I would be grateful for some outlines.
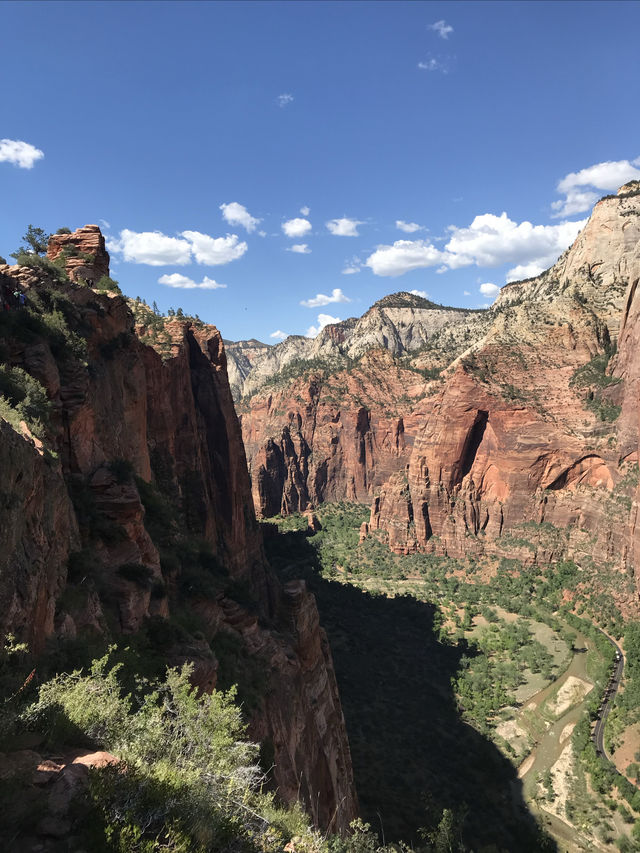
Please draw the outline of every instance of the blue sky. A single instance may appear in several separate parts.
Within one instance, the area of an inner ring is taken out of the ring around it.
[[[310,334],[330,319],[360,315],[375,299],[398,290],[419,290],[437,302],[472,307],[490,303],[497,286],[547,267],[571,242],[595,200],[640,173],[640,63],[630,35],[640,30],[640,5],[636,2],[455,2],[260,2],[255,3],[5,2],[0,5],[3,46],[0,56],[0,256],[14,251],[29,222],[48,230],[100,223],[112,249],[112,273],[127,294],[199,314],[230,339],[257,338],[273,344],[275,332]]]

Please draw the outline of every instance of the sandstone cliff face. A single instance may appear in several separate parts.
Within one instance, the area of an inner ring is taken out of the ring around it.
[[[271,347],[256,340],[234,342],[225,340],[224,342],[227,359],[227,370],[230,388],[234,399],[239,399],[242,395],[242,391],[245,380],[254,366],[258,362],[267,354]]]
[[[446,329],[466,328],[460,338],[464,350],[478,336],[477,327],[485,313],[442,308],[412,294],[400,293],[383,298],[359,318],[328,326],[314,339],[290,337],[258,358],[243,384],[244,397],[238,404],[252,479],[254,504],[259,515],[267,516],[301,510],[326,500],[345,499],[369,502],[376,488],[392,473],[404,467],[412,445],[416,426],[424,412],[419,401],[435,392],[433,383],[425,380],[424,368],[440,368],[452,359],[434,358],[430,343]]]
[[[566,557],[633,574],[637,507],[631,504],[637,482],[638,413],[637,282],[640,272],[640,196],[627,187],[617,196],[599,202],[591,219],[570,249],[555,266],[535,280],[506,286],[491,311],[492,323],[484,336],[451,364],[444,386],[416,439],[408,469],[393,476],[381,490],[372,507],[371,528],[385,531],[393,550],[429,550],[461,558],[478,554],[515,555],[526,562]],[[628,611],[637,609],[637,595],[621,582],[615,592],[620,605]],[[618,332],[621,328],[618,355],[608,360]]]
[[[374,492],[390,474],[407,464],[417,427],[430,404],[429,399],[439,383],[425,380],[421,374],[399,365],[386,350],[372,350],[365,355],[355,368],[328,375],[313,370],[283,388],[272,387],[239,404],[245,445],[250,464],[255,510],[265,517],[302,510],[326,500],[334,501],[342,499],[369,502]]]
[[[273,741],[276,785],[282,795],[294,798],[300,787],[317,825],[342,831],[357,812],[347,739],[328,646],[318,622],[314,598],[303,590],[283,591],[268,570],[253,507],[242,438],[227,379],[224,346],[216,327],[173,321],[165,325],[172,346],[159,353],[139,339],[126,299],[69,282],[53,283],[42,270],[3,266],[0,271],[3,295],[18,288],[26,294],[26,306],[2,317],[2,371],[17,366],[42,384],[50,402],[49,425],[40,433],[44,446],[8,411],[12,425],[0,419],[0,469],[3,473],[0,533],[0,631],[26,638],[38,652],[51,637],[75,637],[89,631],[109,637],[110,630],[130,633],[145,629],[149,619],[167,623],[164,635],[172,637],[169,620],[174,609],[185,606],[198,616],[203,636],[187,636],[182,629],[167,649],[167,664],[195,661],[194,679],[202,689],[211,689],[217,682],[218,663],[212,649],[219,635],[231,636],[265,670],[268,686],[251,713],[250,733]],[[85,256],[95,246],[92,271],[73,263],[78,255],[69,255],[70,274],[85,281],[109,272],[102,236],[89,226],[51,241],[49,256],[55,257],[61,245],[75,244]]]

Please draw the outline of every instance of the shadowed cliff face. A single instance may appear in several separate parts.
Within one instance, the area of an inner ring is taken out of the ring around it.
[[[355,367],[327,375],[312,369],[292,383],[270,388],[239,404],[243,435],[250,466],[254,503],[258,514],[265,517],[302,510],[322,502],[344,499],[369,502],[374,492],[390,475],[407,464],[417,427],[430,407],[437,383],[425,380],[422,374],[400,365],[385,350],[374,350],[367,353]]]
[[[167,664],[194,661],[194,680],[203,690],[213,689],[223,671],[226,684],[241,679],[228,654],[221,659],[211,649],[229,649],[265,682],[250,709],[250,736],[272,743],[275,785],[284,799],[295,799],[299,791],[318,826],[341,831],[357,813],[349,751],[329,648],[319,623],[314,599],[302,584],[282,588],[269,571],[254,511],[242,439],[229,388],[222,339],[215,327],[175,321],[165,323],[172,345],[161,354],[141,341],[125,298],[66,281],[54,281],[46,268],[0,267],[3,297],[18,288],[27,296],[23,309],[16,305],[0,317],[0,367],[4,383],[38,381],[44,390],[43,423],[21,421],[18,396],[0,423],[0,469],[4,474],[0,498],[0,633],[14,633],[39,653],[47,642],[87,638],[95,645],[121,634],[155,636]],[[108,258],[100,232],[92,225],[53,239],[48,255],[59,258],[62,245],[73,245],[85,267],[70,263],[70,278],[87,280],[108,274]]]
[[[534,280],[506,286],[491,311],[493,322],[485,335],[449,367],[444,385],[418,432],[407,469],[391,477],[373,502],[371,528],[386,531],[390,546],[397,551],[428,550],[456,557],[485,554],[517,556],[525,562],[571,557],[579,563],[587,561],[629,574],[634,572],[636,543],[639,382],[637,285],[640,267],[640,185],[633,184],[597,204],[592,216],[570,250],[549,270]],[[616,589],[617,603],[627,612],[637,612],[637,590]]]

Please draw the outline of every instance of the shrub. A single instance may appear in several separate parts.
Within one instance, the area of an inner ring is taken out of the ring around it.
[[[57,235],[68,234],[72,234],[71,230],[67,227],[61,227],[54,233]]]
[[[51,405],[45,389],[41,383],[21,368],[0,366],[0,396],[4,397],[7,403],[14,408],[19,420],[24,420],[36,435],[44,432],[49,421]]]
[[[34,253],[23,252],[15,255],[17,264],[47,273],[53,280],[61,283],[68,281],[67,273],[53,262],[45,257],[42,257]]]
[[[121,295],[123,294],[119,286],[119,283],[108,276],[102,276],[94,286],[97,290],[101,291],[110,292],[115,292]]]
[[[123,851],[237,851],[281,851],[294,832],[302,836],[298,850],[321,851],[321,840],[310,830],[299,809],[288,810],[276,807],[272,797],[257,790],[263,777],[257,762],[258,746],[246,740],[245,727],[233,691],[199,695],[189,682],[192,666],[167,670],[164,681],[145,682],[134,697],[122,694],[121,664],[110,667],[108,654],[93,663],[87,676],[80,671],[58,676],[41,686],[39,698],[24,716],[25,722],[63,740],[81,734],[93,743],[113,751],[121,761],[90,773],[90,794],[98,820],[89,820],[87,830],[102,835],[90,846]]]

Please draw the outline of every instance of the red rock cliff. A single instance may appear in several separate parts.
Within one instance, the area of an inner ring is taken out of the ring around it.
[[[249,460],[256,511],[265,517],[302,510],[328,500],[370,501],[375,490],[395,471],[404,467],[408,460],[417,426],[429,405],[428,395],[436,384],[426,382],[420,373],[399,366],[388,351],[372,350],[365,354],[355,368],[328,375],[311,369],[293,382],[269,387],[239,405],[244,441]]]
[[[275,783],[283,797],[294,800],[299,791],[318,826],[345,829],[357,810],[348,746],[329,648],[319,624],[314,598],[301,587],[281,589],[266,564],[253,507],[242,438],[229,390],[223,342],[215,327],[176,321],[164,325],[172,346],[161,354],[141,341],[125,298],[66,281],[55,281],[42,269],[2,266],[0,272],[3,295],[20,288],[26,296],[26,306],[5,313],[2,319],[2,369],[5,385],[15,367],[41,382],[49,401],[48,425],[35,440],[21,419],[17,395],[0,422],[0,469],[3,473],[0,532],[0,631],[26,638],[37,652],[49,638],[82,635],[84,631],[130,633],[145,629],[150,619],[168,625],[164,634],[171,638],[170,617],[175,608],[187,608],[196,615],[202,635],[186,636],[182,630],[167,649],[167,662],[195,661],[194,679],[205,690],[216,685],[218,663],[212,650],[220,633],[232,638],[263,669],[268,683],[251,714],[250,733],[274,744]],[[70,244],[85,256],[94,247],[91,280],[108,273],[108,256],[95,225],[51,239],[50,258]],[[70,278],[87,280],[74,252],[67,261]]]
[[[451,366],[443,388],[416,439],[407,471],[394,475],[381,490],[372,507],[371,528],[385,531],[390,545],[396,551],[429,550],[457,557],[488,554],[517,556],[526,562],[571,556],[580,564],[593,563],[621,573],[614,593],[622,609],[637,612],[639,575],[635,574],[635,590],[621,581],[635,573],[637,555],[637,505],[632,503],[638,478],[638,307],[637,284],[640,273],[640,194],[635,184],[596,204],[592,217],[571,248],[556,265],[537,279],[506,287],[493,308],[493,321],[487,334]],[[619,355],[610,356],[620,328]]]

